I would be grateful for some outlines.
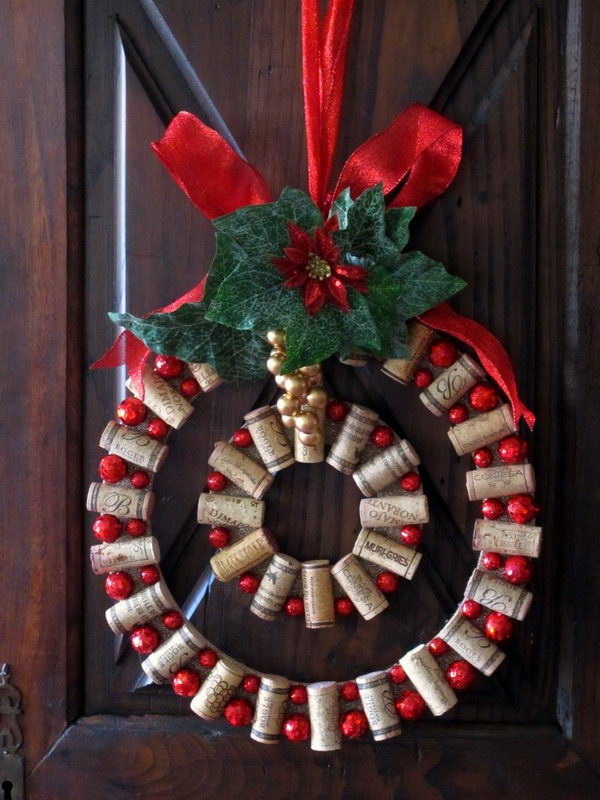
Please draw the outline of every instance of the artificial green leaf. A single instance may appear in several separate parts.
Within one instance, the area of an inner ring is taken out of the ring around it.
[[[394,260],[399,256],[400,252],[394,242],[387,237],[385,227],[385,205],[382,184],[378,184],[363,192],[348,209],[346,229],[333,234],[334,240],[346,257],[349,253],[356,256],[366,257],[381,263],[387,263]]]
[[[355,352],[363,350],[376,354],[380,353],[381,345],[381,339],[377,324],[372,315],[369,304],[365,296],[349,288],[348,293],[351,308],[349,313],[340,312],[340,321],[341,337],[339,347],[339,354],[343,359]]]
[[[384,357],[402,357],[397,355],[398,345],[402,342],[398,338],[398,329],[402,330],[401,325],[403,318],[398,307],[402,291],[402,287],[391,273],[384,267],[379,264],[372,264],[367,282],[368,292],[365,297],[371,315],[376,325],[380,338],[380,349],[378,354]]]
[[[338,351],[341,337],[340,324],[340,317],[344,313],[328,304],[313,316],[308,316],[302,304],[289,318],[286,327],[286,358],[282,366],[283,373],[292,372],[305,365],[319,363]]]
[[[338,194],[331,207],[329,217],[338,216],[339,230],[345,230],[348,226],[348,214],[349,208],[353,205],[353,201],[351,197],[349,187],[347,187]]]
[[[246,259],[246,255],[243,249],[229,236],[223,233],[216,233],[216,251],[207,276],[204,295],[204,300],[208,306],[214,297],[221,283],[234,269],[242,264]]]
[[[429,258],[419,251],[411,251],[401,256],[391,273],[401,290],[398,305],[398,310],[403,319],[409,319],[420,314],[442,302],[462,289],[467,284],[462,279],[447,272],[443,265]]]
[[[403,251],[409,241],[409,226],[416,212],[417,207],[401,207],[387,209],[385,213],[385,228],[387,237],[391,239],[396,245],[399,251]]]

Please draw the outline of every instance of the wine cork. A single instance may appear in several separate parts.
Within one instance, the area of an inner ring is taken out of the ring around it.
[[[352,403],[344,421],[333,443],[326,460],[328,464],[344,474],[351,474],[359,460],[360,455],[367,444],[371,433],[378,419],[376,412]]]
[[[272,676],[262,676],[256,704],[255,716],[250,735],[252,739],[267,744],[275,744],[279,741],[281,734],[281,728],[285,711],[285,707],[288,697],[290,683],[285,677],[270,675]]]
[[[468,582],[465,591],[465,597],[476,601],[491,610],[499,612],[518,620],[523,620],[530,608],[533,597],[532,593],[521,587],[512,584],[492,573],[475,568]]]
[[[309,717],[311,730],[311,749],[324,752],[337,750],[341,748],[341,732],[339,726],[339,703],[337,686],[335,682],[327,681],[307,685]]]
[[[353,548],[353,554],[409,580],[413,577],[420,562],[421,554],[384,535],[364,528],[359,534]]]
[[[447,369],[438,375],[430,385],[419,396],[424,405],[436,416],[442,415],[485,375],[483,371],[476,362],[464,353],[459,359]]]
[[[466,661],[487,676],[491,675],[504,660],[505,654],[472,623],[457,611],[440,632],[438,636],[448,644]]]
[[[498,441],[505,436],[514,432],[518,429],[514,422],[510,406],[505,404],[498,408],[486,413],[475,416],[450,428],[448,434],[457,454],[461,456],[480,448]]]
[[[521,464],[517,465],[505,465],[474,470],[466,472],[466,484],[469,500],[473,501],[523,493],[533,493],[535,489],[535,474],[531,464]]]
[[[109,626],[114,633],[122,633],[148,621],[162,612],[176,608],[176,604],[168,589],[163,581],[159,582],[148,587],[115,604],[107,610],[105,615]]]
[[[148,367],[144,372],[143,378],[144,388],[144,396],[143,401],[147,407],[171,427],[178,429],[182,427],[194,410],[193,406],[168,383],[150,369]],[[126,383],[127,388],[137,397],[141,399],[130,378]]]
[[[264,467],[246,455],[238,448],[224,441],[215,442],[215,447],[208,460],[208,464],[223,474],[238,487],[255,499],[261,499],[273,483],[273,477]]]
[[[100,439],[100,447],[104,448],[111,454],[117,454],[129,462],[144,469],[156,472],[160,469],[168,453],[168,446],[152,438],[145,433],[122,426],[113,421],[109,421]]]
[[[224,382],[215,369],[209,363],[188,363],[188,367],[198,382],[203,392],[209,392],[215,389]]]
[[[300,562],[293,557],[277,552],[272,558],[261,581],[258,589],[253,598],[250,610],[256,615],[264,620],[271,621],[277,616],[287,598],[301,567]]]
[[[406,359],[388,359],[383,363],[382,372],[389,377],[403,384],[407,384],[412,378],[416,370],[418,363],[425,354],[431,342],[434,338],[436,334],[433,330],[416,321],[412,321],[408,323],[408,344],[410,351],[410,356]]]
[[[95,545],[90,548],[90,557],[92,570],[96,574],[101,574],[116,570],[136,568],[159,563],[160,559],[160,550],[158,540],[151,536],[121,539],[111,543],[103,543]]]
[[[198,692],[191,701],[190,707],[193,712],[202,718],[209,721],[218,719],[244,677],[244,669],[239,663],[227,658],[221,658],[204,681]]]
[[[400,527],[409,524],[423,524],[429,520],[428,503],[426,495],[408,495],[377,497],[361,500],[359,507],[361,525],[365,528]]]
[[[401,733],[400,719],[396,711],[393,694],[386,671],[377,671],[355,678],[361,700],[374,740],[381,741],[397,736]]]
[[[324,459],[325,435],[325,418],[326,408],[320,409],[311,409],[316,415],[319,423],[318,428],[320,435],[318,442],[314,445],[308,445],[301,442],[299,437],[299,433],[296,429],[294,432],[294,450],[295,460],[299,463],[321,463]]]
[[[222,525],[229,526],[245,525],[254,529],[261,527],[264,521],[265,509],[264,502],[249,498],[218,494],[202,493],[199,498],[197,513],[197,521],[201,524],[210,524],[214,526]]]
[[[277,551],[278,547],[276,540],[268,529],[263,527],[258,529],[238,540],[235,544],[223,548],[210,559],[210,564],[217,579],[224,582],[234,579],[246,571],[251,569],[264,561]]]
[[[495,552],[510,555],[519,555],[537,558],[540,552],[543,528],[531,525],[521,525],[508,522],[479,519],[475,521],[473,537],[473,548],[478,551]]]
[[[334,600],[329,561],[325,560],[315,560],[302,563],[302,580],[306,628],[315,629],[330,627],[335,624]]]
[[[363,618],[369,620],[376,616],[390,605],[368,573],[353,554],[348,554],[338,561],[331,569],[331,574],[346,593]]]
[[[353,474],[353,478],[363,495],[369,497],[384,489],[419,464],[420,460],[416,452],[407,440],[403,440],[388,447],[360,466]]]
[[[186,622],[141,663],[142,670],[156,683],[165,683],[170,681],[173,675],[177,672],[196,654],[202,649],[210,647],[210,643],[196,629],[191,623]]]
[[[292,465],[295,460],[288,441],[279,420],[276,410],[269,406],[265,406],[246,414],[244,418],[248,425],[255,446],[269,473],[274,474]]]
[[[434,716],[439,716],[445,713],[458,702],[456,695],[447,682],[441,669],[436,660],[425,645],[419,645],[401,657],[399,662],[405,671],[407,676],[423,699]]]
[[[154,505],[154,492],[147,490],[140,490],[104,483],[93,482],[89,488],[87,498],[87,510],[102,514],[107,513],[119,517],[147,520],[150,518]]]

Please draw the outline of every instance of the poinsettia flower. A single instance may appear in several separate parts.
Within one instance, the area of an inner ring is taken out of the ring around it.
[[[284,287],[303,289],[303,302],[309,314],[314,315],[329,301],[347,314],[350,309],[347,288],[350,287],[363,294],[368,293],[365,281],[368,271],[365,267],[343,263],[339,249],[329,236],[338,228],[337,217],[329,218],[322,228],[317,228],[312,235],[303,230],[297,225],[291,222],[287,225],[289,245],[283,249],[284,257],[274,258],[273,262],[285,278]]]

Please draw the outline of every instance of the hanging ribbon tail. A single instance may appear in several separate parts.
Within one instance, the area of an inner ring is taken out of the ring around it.
[[[390,206],[423,206],[443,193],[455,177],[461,160],[462,148],[462,130],[459,125],[420,104],[414,104],[400,113],[386,129],[372,137],[351,154],[342,169],[333,197],[348,186],[354,199],[367,188],[381,182]]]
[[[183,111],[177,114],[171,122],[160,141],[152,143],[152,147],[175,181],[199,210],[210,219],[232,212],[243,206],[271,202],[271,196],[266,183],[256,168],[240,157],[216,131],[203,123],[191,113]]]
[[[506,395],[511,405],[515,426],[522,416],[531,430],[536,420],[534,413],[529,410],[519,398],[516,379],[510,357],[498,339],[486,328],[473,320],[457,313],[445,302],[418,316],[419,321],[431,328],[441,331],[462,341],[474,350],[487,373],[498,385]]]

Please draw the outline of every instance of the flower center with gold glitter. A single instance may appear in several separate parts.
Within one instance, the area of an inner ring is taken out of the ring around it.
[[[331,267],[327,261],[315,254],[311,254],[307,262],[306,271],[311,278],[319,280],[323,280],[331,275]]]

